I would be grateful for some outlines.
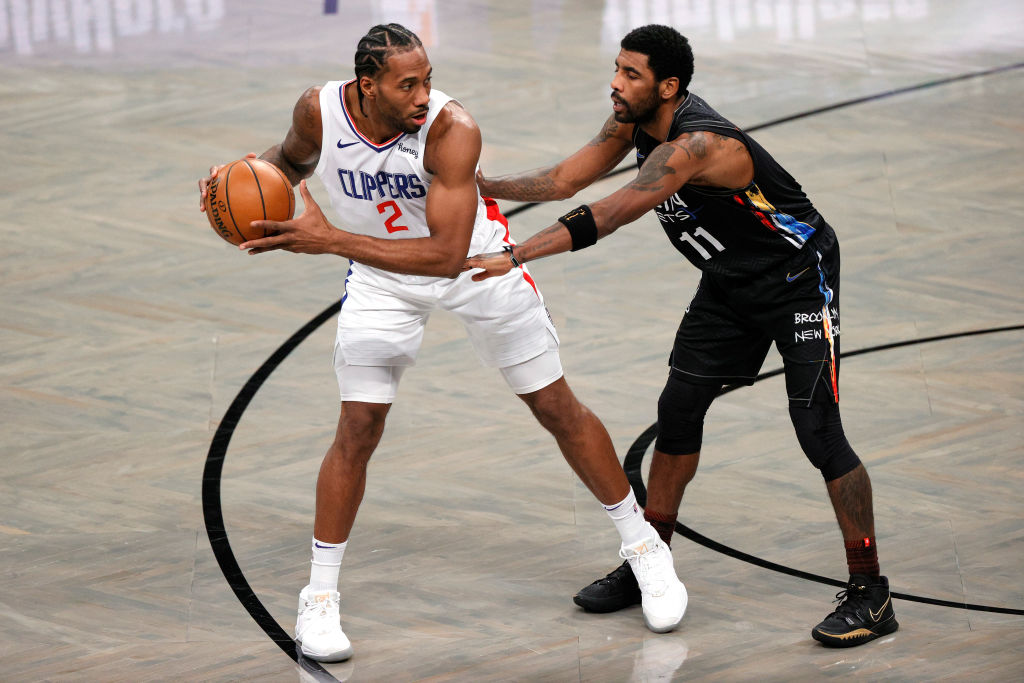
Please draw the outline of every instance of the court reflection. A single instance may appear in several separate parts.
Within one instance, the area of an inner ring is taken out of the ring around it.
[[[855,19],[866,23],[907,20],[916,21],[929,16],[929,0],[717,0],[686,0],[671,2],[660,0],[606,0],[603,12],[602,47],[616,46],[623,35],[634,27],[650,23],[670,24],[685,34],[709,33],[726,43],[742,38],[744,33],[774,31],[777,41],[814,38],[822,24]]]
[[[118,39],[153,34],[178,34],[216,29],[225,15],[224,0],[0,0],[0,55],[7,51],[24,56],[70,48],[79,54],[112,52]]]
[[[281,32],[303,33],[308,40],[310,30],[340,30],[341,35],[348,35],[350,26],[366,27],[378,23],[401,22],[418,34],[427,48],[438,45],[439,16],[436,0],[388,0],[328,2],[321,6],[291,7],[283,4],[218,0],[0,0],[0,58],[71,54],[77,56],[126,52],[134,54],[172,52],[190,44],[215,52],[222,41],[245,47],[254,36],[252,32],[266,26],[273,27],[268,36],[276,46],[284,43]],[[484,24],[487,11],[470,7],[452,16],[478,11]],[[226,31],[223,36],[215,34],[204,41],[194,38],[196,34],[211,34],[219,29]],[[318,32],[317,45],[325,44]]]

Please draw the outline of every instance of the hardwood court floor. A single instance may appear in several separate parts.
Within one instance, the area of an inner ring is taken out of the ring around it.
[[[620,35],[645,21],[671,22],[692,40],[698,61],[693,89],[738,124],[748,126],[886,91],[1024,62],[1023,11],[1017,2],[758,0],[554,2],[322,2],[0,0],[0,229],[5,247],[0,253],[0,681],[320,680],[328,675],[298,668],[240,604],[216,561],[204,522],[201,493],[210,443],[231,402],[275,349],[342,294],[345,266],[336,259],[277,254],[248,258],[219,241],[198,211],[195,181],[209,166],[279,142],[297,97],[307,86],[350,75],[355,42],[373,22],[401,21],[421,34],[435,67],[435,86],[461,99],[484,131],[483,169],[493,174],[546,165],[583,145],[608,116],[608,85]],[[873,479],[881,563],[897,592],[926,599],[1000,607],[1017,613],[970,610],[911,600],[894,602],[901,629],[891,637],[848,651],[825,651],[808,637],[838,589],[752,565],[677,536],[673,553],[692,600],[681,630],[665,636],[646,632],[638,608],[613,615],[583,614],[569,600],[576,589],[618,565],[616,536],[602,511],[497,374],[478,366],[458,323],[441,314],[431,321],[418,366],[407,374],[377,454],[342,572],[343,622],[357,653],[349,663],[326,666],[330,677],[350,681],[487,680],[1014,680],[1024,675],[1024,373],[1021,331],[947,339],[850,357],[841,371],[845,427]],[[841,337],[844,350],[1024,323],[1021,231],[1024,75],[1011,69],[824,112],[760,130],[755,135],[800,181],[840,236],[844,264]],[[697,280],[649,215],[592,249],[531,264],[560,331],[566,375],[579,395],[605,420],[621,457],[653,420],[673,333]],[[315,474],[336,420],[337,396],[330,360],[334,326],[328,321],[279,364],[244,410],[226,450],[218,489],[229,547],[270,621],[291,632],[297,592],[306,581]],[[722,397],[708,415],[702,468],[683,504],[680,521],[711,540],[778,564],[834,579],[846,575],[839,537],[819,476],[799,454],[777,377]],[[625,181],[618,175],[559,205],[535,207],[513,217],[513,235],[522,240],[580,201],[595,200]]]

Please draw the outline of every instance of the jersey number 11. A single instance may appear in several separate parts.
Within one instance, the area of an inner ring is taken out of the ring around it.
[[[698,227],[692,235],[688,233],[684,232],[680,235],[680,239],[688,243],[697,251],[698,251],[705,260],[710,260],[713,256],[704,246],[697,241],[696,237],[702,237],[713,247],[719,252],[725,251],[725,247],[715,238],[702,227]]]

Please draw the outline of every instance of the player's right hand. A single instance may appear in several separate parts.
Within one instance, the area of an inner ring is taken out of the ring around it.
[[[510,257],[508,252],[504,251],[496,252],[475,255],[471,257],[467,258],[462,268],[463,272],[474,269],[482,269],[482,271],[471,276],[473,281],[481,281],[488,278],[507,274],[513,267]]]
[[[229,164],[211,166],[210,173],[207,177],[199,179],[198,183],[200,194],[200,208],[201,212],[205,212],[205,201],[207,194],[208,187],[213,180],[217,175],[221,169]],[[244,158],[255,158],[259,155],[255,153],[247,153]]]

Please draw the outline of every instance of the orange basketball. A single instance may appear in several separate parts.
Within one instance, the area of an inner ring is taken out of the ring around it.
[[[281,170],[269,162],[256,158],[243,158],[227,165],[221,169],[208,187],[205,202],[206,213],[211,226],[225,240],[236,245],[266,236],[263,230],[254,230],[249,224],[256,220],[268,220],[283,221],[294,217],[295,199],[291,184]]]

